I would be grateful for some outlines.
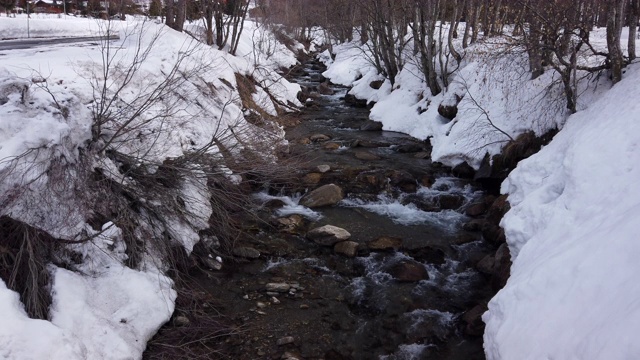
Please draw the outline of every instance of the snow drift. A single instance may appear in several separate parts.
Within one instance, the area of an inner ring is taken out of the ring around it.
[[[634,359],[640,355],[640,345],[633,336],[640,330],[640,284],[637,279],[640,268],[636,255],[640,253],[640,243],[636,240],[640,229],[640,189],[637,184],[640,177],[640,105],[635,99],[640,98],[640,67],[633,65],[627,72],[624,79],[585,110],[572,115],[553,141],[537,154],[521,162],[503,184],[502,191],[508,194],[512,208],[502,221],[513,260],[510,279],[505,287],[489,302],[489,311],[482,317],[486,323],[485,348],[488,359]]]

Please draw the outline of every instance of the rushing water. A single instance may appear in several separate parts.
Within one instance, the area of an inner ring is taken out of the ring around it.
[[[259,276],[285,278],[296,275],[298,281],[309,284],[321,299],[320,306],[330,309],[320,321],[332,321],[331,334],[325,334],[324,345],[299,347],[308,356],[314,352],[330,350],[335,359],[483,359],[481,339],[465,337],[460,330],[460,316],[486,288],[486,281],[472,266],[486,249],[479,238],[458,241],[463,234],[462,225],[469,220],[464,214],[464,208],[480,197],[481,193],[472,183],[455,178],[423,156],[414,156],[415,151],[397,151],[404,146],[422,147],[428,152],[428,145],[403,134],[381,131],[359,131],[360,125],[367,120],[368,110],[344,104],[345,88],[333,87],[335,94],[319,96],[304,113],[301,124],[286,133],[291,142],[293,155],[305,157],[310,169],[324,163],[333,169],[326,177],[339,179],[350,169],[374,173],[383,170],[407,171],[417,177],[424,176],[434,179],[429,186],[417,185],[414,191],[405,192],[392,186],[373,194],[347,186],[348,196],[336,206],[312,210],[298,204],[301,194],[275,194],[266,192],[255,194],[259,205],[275,199],[285,204],[275,211],[275,216],[302,215],[310,222],[310,228],[329,224],[347,229],[352,235],[351,240],[363,243],[382,235],[403,239],[402,249],[391,252],[362,252],[355,259],[347,259],[309,243],[305,246],[305,240],[300,237],[295,256],[290,252],[283,256],[272,256],[255,271]],[[396,264],[407,261],[417,262],[427,270],[428,279],[415,282],[398,282],[388,271]],[[434,204],[441,195],[451,195],[461,199],[458,207],[447,209],[427,209],[420,204]],[[299,140],[313,134],[326,134],[340,147],[329,151],[322,143],[300,144]],[[320,71],[308,65],[306,75],[295,79],[303,86],[315,88]],[[354,147],[356,141],[366,145],[363,149],[381,160],[362,161],[353,155],[364,147]],[[340,305],[327,305],[322,303],[331,298],[339,299]],[[314,341],[300,332],[301,341]]]

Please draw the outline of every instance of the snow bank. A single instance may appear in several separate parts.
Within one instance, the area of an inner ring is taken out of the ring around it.
[[[640,98],[640,67],[634,65],[626,73],[624,79],[585,110],[572,115],[553,141],[537,154],[519,163],[501,188],[508,195],[512,208],[502,221],[513,260],[510,280],[491,302],[483,318],[487,325],[485,336],[485,349],[488,359],[635,359],[640,355],[640,344],[634,337],[640,329],[640,283],[637,279],[640,265],[636,257],[640,252],[640,243],[636,240],[640,229],[640,187],[640,104],[635,99]]]
[[[491,38],[491,41],[480,41],[465,49],[463,61],[450,78],[450,84],[434,97],[426,85],[419,67],[420,61],[411,51],[412,42],[408,41],[404,57],[405,64],[392,87],[387,79],[378,90],[370,87],[371,81],[384,79],[374,68],[370,51],[356,39],[352,42],[334,46],[335,60],[331,62],[326,53],[319,56],[329,67],[323,75],[335,83],[352,87],[349,93],[369,102],[375,102],[370,115],[371,119],[382,122],[385,130],[403,132],[420,139],[430,139],[433,146],[432,159],[453,166],[465,161],[477,169],[486,153],[497,154],[510,139],[528,131],[541,135],[552,129],[562,127],[568,115],[558,77],[551,68],[535,80],[531,80],[525,50],[515,47],[505,39]],[[595,99],[605,86],[595,86],[584,81],[580,84],[578,109],[583,109]],[[454,105],[459,101],[458,112],[453,122],[439,115],[438,108],[439,104]],[[606,48],[603,29],[592,32],[592,44]],[[461,51],[461,39],[455,39],[454,46]],[[455,62],[451,59],[450,70],[455,67]]]
[[[221,157],[217,146],[208,145],[218,136],[233,151],[255,145],[255,139],[282,138],[282,128],[264,129],[246,122],[236,80],[236,72],[258,81],[258,91],[252,95],[267,113],[275,114],[277,103],[300,105],[295,96],[300,88],[276,74],[275,70],[295,64],[294,54],[276,41],[272,33],[258,31],[250,21],[246,24],[237,56],[200,44],[187,35],[173,31],[158,23],[136,19],[108,23],[97,20],[43,17],[30,19],[32,34],[91,36],[109,26],[121,38],[110,43],[111,75],[106,81],[108,97],[119,91],[108,114],[113,117],[100,128],[104,138],[93,139],[92,129],[96,103],[95,92],[103,82],[101,66],[104,54],[99,43],[43,46],[31,49],[0,51],[0,177],[0,216],[7,216],[48,232],[52,237],[72,240],[89,236],[91,241],[68,246],[64,249],[82,257],[81,263],[72,262],[73,271],[50,265],[52,304],[49,321],[28,319],[16,293],[0,282],[0,359],[58,359],[62,360],[107,359],[140,359],[148,340],[172,316],[176,295],[172,281],[163,274],[166,269],[151,253],[156,252],[153,241],[144,240],[148,254],[142,255],[135,270],[123,265],[127,257],[122,231],[111,223],[104,224],[100,233],[92,229],[85,220],[93,214],[95,205],[83,191],[90,191],[81,180],[83,166],[98,169],[105,178],[128,189],[138,185],[135,179],[119,171],[120,163],[101,152],[95,152],[88,158],[87,140],[92,139],[98,147],[113,136],[112,149],[143,163],[133,165],[153,176],[165,161],[201,149],[211,156]],[[171,238],[190,252],[200,239],[197,231],[210,227],[208,221],[212,211],[204,171],[194,167],[172,190],[183,204],[179,214],[165,214],[164,223]],[[0,17],[0,38],[26,37],[26,28],[20,25],[24,19]],[[163,238],[161,224],[143,214],[136,235],[142,237]],[[149,107],[144,103],[172,72],[179,74],[167,85],[170,90]],[[151,196],[139,200],[158,213],[168,212],[171,206]],[[137,54],[146,56],[126,84],[124,75]],[[258,33],[269,48],[251,45]],[[121,134],[119,129],[127,119],[133,119]],[[219,170],[231,177],[237,176],[224,167]],[[51,191],[50,179],[56,179],[56,191]],[[232,128],[237,136],[222,136]]]

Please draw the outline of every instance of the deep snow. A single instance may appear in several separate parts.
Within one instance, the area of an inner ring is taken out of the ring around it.
[[[122,265],[127,257],[121,229],[112,223],[103,224],[103,232],[96,232],[85,222],[90,210],[74,193],[48,191],[47,182],[51,166],[71,166],[81,160],[80,150],[91,137],[95,94],[104,80],[102,63],[105,43],[94,42],[48,46],[0,52],[0,171],[3,177],[0,186],[0,216],[9,216],[46,231],[54,237],[74,240],[80,233],[90,237],[91,241],[69,247],[84,259],[73,271],[50,265],[52,304],[48,321],[28,319],[17,295],[0,280],[0,359],[54,359],[67,360],[100,359],[140,359],[149,338],[172,316],[176,295],[172,281],[164,275],[165,267],[154,258],[152,245],[136,270]],[[235,130],[236,137],[226,142],[227,146],[255,146],[257,138],[284,142],[282,129],[274,127],[271,132],[248,123],[236,84],[236,73],[252,77],[259,83],[253,99],[268,113],[275,114],[274,100],[300,106],[296,98],[299,86],[286,81],[274,71],[297,63],[294,54],[276,41],[271,33],[248,20],[236,56],[200,44],[187,35],[173,31],[153,21],[129,17],[127,21],[107,22],[70,17],[35,16],[30,20],[31,36],[73,36],[104,35],[107,28],[121,37],[109,44],[112,73],[106,83],[113,92],[122,81],[121,73],[132,63],[137,50],[148,54],[124,89],[118,95],[111,114],[142,108],[143,102],[175,68],[179,75],[168,93],[142,113],[129,127],[135,130],[115,138],[118,151],[135,157],[143,155],[150,174],[167,158],[176,157],[209,144],[213,136],[223,137],[223,131]],[[185,201],[183,218],[167,216],[166,220],[174,238],[189,252],[200,239],[197,231],[207,227],[211,208],[208,189],[196,169],[186,176],[179,191]],[[0,17],[0,38],[26,38],[26,17]],[[96,156],[91,165],[103,170],[106,177],[125,186],[133,180],[120,175],[116,164],[108,158]],[[119,123],[110,120],[102,129],[105,136],[117,134]],[[207,153],[220,156],[218,146],[209,146]],[[227,169],[221,168],[231,180],[236,176]],[[257,38],[263,41],[254,47]]]
[[[627,71],[624,79],[586,109],[569,117],[565,126],[547,147],[519,164],[502,186],[502,191],[508,194],[512,208],[502,221],[513,260],[510,279],[505,287],[492,299],[483,318],[486,323],[485,348],[489,359],[634,359],[640,357],[640,345],[634,336],[640,329],[640,284],[638,280],[640,244],[637,239],[640,228],[640,109],[639,97],[640,66],[632,65]]]

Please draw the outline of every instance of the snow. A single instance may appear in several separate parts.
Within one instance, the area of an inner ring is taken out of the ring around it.
[[[640,355],[640,345],[634,337],[640,328],[640,283],[636,280],[640,269],[636,256],[640,251],[637,235],[640,230],[640,191],[636,183],[640,177],[640,104],[634,100],[640,98],[640,67],[632,65],[625,74],[624,79],[586,109],[571,116],[553,141],[538,153],[520,163],[503,184],[502,191],[508,194],[512,208],[502,220],[513,261],[510,280],[491,301],[483,319],[488,324],[485,336],[485,350],[489,359],[632,359]]]
[[[33,359],[140,359],[148,341],[172,315],[176,296],[172,281],[164,275],[166,268],[154,255],[160,251],[145,237],[146,250],[135,269],[122,265],[129,259],[122,229],[108,221],[98,232],[85,222],[94,210],[80,191],[89,191],[78,184],[81,166],[100,169],[106,178],[126,188],[138,185],[137,180],[121,174],[118,161],[98,153],[90,159],[82,156],[88,140],[92,139],[92,120],[96,111],[95,90],[105,83],[108,95],[117,95],[109,115],[121,117],[105,122],[97,147],[112,140],[112,147],[122,154],[141,159],[137,167],[155,175],[165,161],[202,148],[213,158],[221,158],[217,146],[210,144],[213,137],[219,137],[227,147],[239,152],[242,146],[253,146],[256,138],[283,141],[282,128],[263,129],[246,122],[236,83],[236,73],[253,77],[258,83],[257,91],[252,95],[266,113],[277,115],[275,101],[299,107],[296,95],[300,88],[278,75],[275,70],[296,64],[295,55],[276,41],[271,33],[248,21],[236,56],[198,43],[189,36],[169,29],[154,21],[131,17],[126,21],[109,22],[83,18],[33,15],[29,22],[31,37],[92,36],[109,32],[121,37],[111,42],[88,42],[40,46],[32,49],[0,51],[0,181],[0,213],[47,232],[53,237],[70,240],[88,236],[91,241],[65,246],[65,250],[81,257],[80,263],[73,262],[69,269],[50,264],[52,304],[48,321],[29,319],[17,294],[0,282],[0,359]],[[164,217],[172,239],[189,253],[200,239],[199,230],[210,227],[208,220],[212,211],[204,171],[194,167],[175,190],[184,204],[182,214]],[[27,38],[26,17],[0,17],[0,38]],[[159,238],[160,224],[151,221],[139,225],[137,236]],[[112,73],[105,81],[101,70],[105,46],[109,46]],[[156,198],[142,199],[147,207],[159,212],[167,211],[170,206]],[[145,101],[164,83],[171,89],[162,99],[150,105]],[[134,75],[129,80],[121,75],[136,59],[136,54],[144,54]],[[218,171],[232,180],[239,176],[222,165]],[[120,126],[139,110],[139,114],[124,129]],[[180,74],[167,84],[165,75],[172,72]],[[60,188],[51,192],[49,181],[60,182]],[[236,130],[237,138],[223,134],[231,128]],[[253,47],[253,41],[259,36],[264,45]]]
[[[384,130],[403,132],[420,139],[430,139],[433,146],[432,159],[452,167],[464,161],[477,169],[486,153],[497,154],[510,139],[528,131],[541,135],[552,129],[561,128],[568,115],[557,75],[550,69],[540,77],[531,81],[525,51],[512,45],[508,40],[491,38],[491,41],[480,41],[465,49],[463,59],[458,70],[451,75],[449,84],[439,95],[432,95],[425,82],[419,67],[420,61],[411,52],[412,42],[408,42],[403,60],[405,64],[392,87],[387,79],[379,89],[370,88],[371,81],[385,79],[374,69],[371,52],[356,39],[352,42],[333,46],[334,60],[325,52],[318,57],[330,67],[322,74],[334,83],[352,87],[348,94],[376,103],[371,110],[370,119],[382,122]],[[583,79],[579,87],[580,96],[578,108],[583,109],[607,87],[595,85]],[[456,104],[456,98],[461,98],[456,118],[451,122],[438,114],[438,106]],[[606,49],[604,29],[597,29],[592,34],[592,42],[596,48]],[[461,50],[461,38],[453,41],[457,49]],[[581,62],[593,62],[599,59],[581,58]],[[626,43],[624,32],[622,42]]]

